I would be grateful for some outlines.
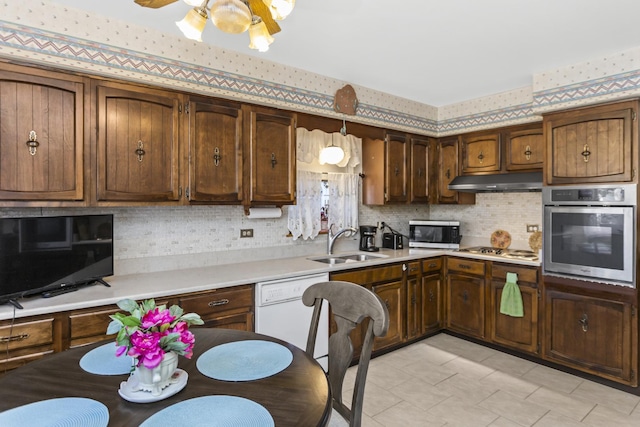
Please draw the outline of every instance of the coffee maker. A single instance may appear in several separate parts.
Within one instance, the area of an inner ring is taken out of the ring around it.
[[[379,250],[379,248],[375,246],[375,239],[377,228],[376,226],[360,226],[359,228],[361,237],[360,242],[359,249],[362,251],[374,252]]]

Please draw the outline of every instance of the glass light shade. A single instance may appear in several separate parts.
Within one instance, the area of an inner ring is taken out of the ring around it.
[[[216,27],[222,31],[227,33],[236,34],[242,33],[248,29],[252,21],[252,14],[247,5],[240,0],[216,0],[213,4],[210,10],[211,15],[211,19]]]
[[[202,6],[203,2],[203,0],[184,0],[185,3],[190,6],[194,7],[198,7]]]
[[[262,0],[268,6],[273,18],[276,20],[284,20],[292,11],[295,5],[295,0]]]
[[[187,13],[183,20],[176,22],[176,24],[186,37],[192,40],[202,42],[201,36],[205,26],[207,17],[206,10],[202,8],[194,8]]]
[[[342,148],[332,145],[321,150],[320,154],[319,159],[320,164],[337,164],[343,160],[345,154]]]
[[[260,52],[264,52],[268,51],[270,44],[275,40],[269,33],[264,22],[260,20],[257,22],[252,24],[249,29],[250,42],[249,46],[251,49],[255,49]]]

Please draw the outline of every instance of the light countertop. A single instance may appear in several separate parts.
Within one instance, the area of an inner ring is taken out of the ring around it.
[[[311,260],[324,255],[285,258],[256,261],[247,260],[242,262],[196,268],[116,276],[105,278],[110,287],[98,284],[75,291],[50,298],[43,298],[36,296],[18,300],[24,309],[17,309],[7,304],[0,306],[0,320],[25,317],[114,304],[125,298],[137,300],[161,297],[280,279],[318,273],[339,271],[432,257],[448,255],[535,266],[540,266],[539,262],[499,259],[495,257],[458,252],[451,250],[425,249],[407,249],[401,250],[381,249],[373,254],[384,256],[371,260],[331,265]]]

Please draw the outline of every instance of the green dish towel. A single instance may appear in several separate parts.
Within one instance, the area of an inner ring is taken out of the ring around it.
[[[523,303],[521,293],[517,283],[517,274],[509,272],[506,275],[506,282],[502,292],[500,307],[500,313],[514,317],[523,317]]]

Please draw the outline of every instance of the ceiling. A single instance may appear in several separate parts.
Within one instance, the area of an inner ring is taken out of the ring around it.
[[[293,13],[280,24],[282,30],[267,53],[248,49],[248,34],[231,35],[221,32],[209,20],[203,34],[203,42],[312,72],[437,107],[524,87],[531,86],[533,74],[599,58],[640,46],[640,0],[409,0],[397,1],[369,0],[297,0]],[[181,36],[174,22],[183,18],[189,8],[182,0],[157,10],[140,7],[131,0],[103,1],[71,0],[51,0],[58,3]]]

